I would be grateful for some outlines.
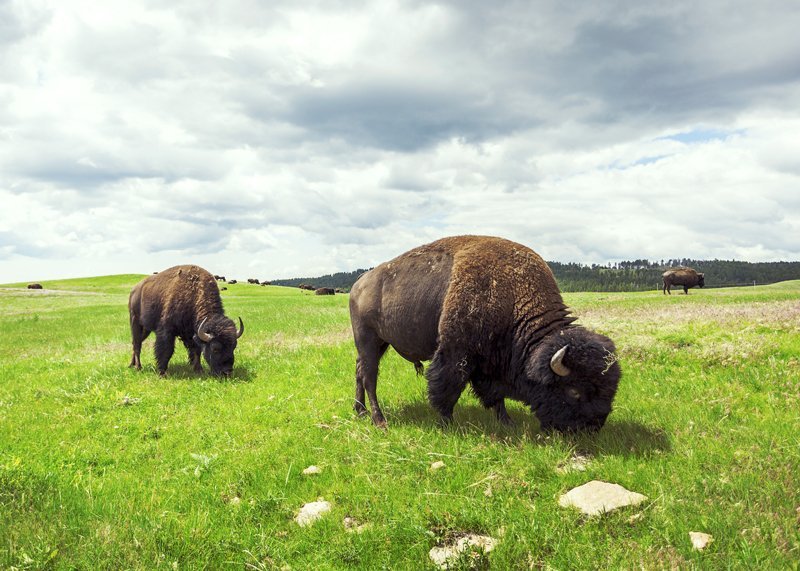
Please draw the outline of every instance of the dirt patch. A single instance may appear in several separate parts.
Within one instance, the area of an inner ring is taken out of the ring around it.
[[[268,336],[264,342],[266,346],[282,350],[295,351],[308,346],[335,346],[347,342],[352,342],[352,332],[349,327],[328,333],[312,335],[289,335],[282,332],[277,332]]]
[[[592,327],[615,321],[666,324],[684,324],[695,321],[710,322],[722,325],[747,323],[768,326],[781,329],[800,330],[800,300],[714,305],[693,305],[630,308],[612,308],[608,307],[587,309],[580,314],[580,320],[585,326]]]

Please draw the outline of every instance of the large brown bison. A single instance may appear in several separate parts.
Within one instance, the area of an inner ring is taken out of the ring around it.
[[[32,283],[27,285],[27,289],[43,289],[43,287],[41,284],[37,283]]]
[[[685,295],[688,295],[688,289],[697,286],[704,287],[704,273],[699,273],[692,268],[686,267],[680,267],[678,268],[672,268],[666,271],[662,274],[663,282],[662,291],[665,296],[668,292],[671,296],[671,287],[674,285],[683,286]]]
[[[525,246],[500,238],[476,236],[448,237],[410,251],[361,275],[350,291],[350,313],[357,352],[355,410],[360,415],[367,413],[364,397],[367,393],[375,426],[387,425],[375,394],[379,362],[389,344],[421,373],[423,360],[432,360],[426,372],[429,401],[447,423],[452,417],[454,406],[469,382],[483,406],[494,409],[500,422],[511,423],[503,399],[510,398],[529,404],[544,430],[600,429],[609,414],[621,374],[612,340],[573,324],[550,269],[539,255]]]
[[[325,287],[320,287],[322,288],[317,288],[315,291],[315,295],[335,295],[335,291],[333,288]]]
[[[161,376],[165,375],[168,363],[174,351],[175,338],[179,337],[187,349],[190,364],[197,373],[202,372],[200,357],[201,351],[214,375],[228,375],[232,372],[234,361],[234,350],[244,330],[243,323],[240,317],[238,332],[233,321],[224,315],[219,289],[212,274],[194,264],[173,267],[144,279],[132,289],[129,299],[129,309],[133,348],[133,353],[130,366],[141,370],[140,352],[143,340],[152,332],[156,333],[155,354],[157,368]]]

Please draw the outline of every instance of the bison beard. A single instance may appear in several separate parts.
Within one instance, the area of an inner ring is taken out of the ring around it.
[[[174,267],[144,279],[132,289],[129,300],[130,323],[132,336],[133,352],[130,367],[141,369],[140,355],[142,343],[151,332],[156,333],[155,354],[158,371],[163,377],[174,350],[175,338],[179,337],[187,349],[190,364],[196,372],[203,372],[200,358],[201,352],[215,375],[229,375],[232,371],[237,340],[245,331],[240,317],[238,332],[233,321],[224,315],[220,295],[214,276],[200,267],[188,265]]]
[[[413,250],[379,266],[360,277],[351,291],[350,310],[357,351],[355,409],[358,414],[367,413],[364,397],[368,397],[374,425],[386,426],[376,395],[378,364],[389,345],[421,372],[423,360],[432,360],[426,372],[429,400],[447,423],[461,394],[469,384],[484,407],[493,408],[500,422],[511,423],[503,399],[510,398],[527,403],[540,421],[543,430],[595,430],[602,427],[610,411],[621,375],[612,340],[573,324],[551,272],[542,259],[527,247],[495,237],[461,236],[440,240]]]

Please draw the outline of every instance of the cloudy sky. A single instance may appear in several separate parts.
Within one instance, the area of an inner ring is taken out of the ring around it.
[[[197,263],[229,277],[301,277],[374,265],[415,246],[443,236],[468,233],[498,235],[524,243],[549,260],[605,263],[624,259],[689,257],[763,261],[800,259],[800,4],[783,0],[751,2],[693,1],[650,2],[472,1],[161,1],[0,0],[0,282],[121,273],[147,273],[180,263]]]

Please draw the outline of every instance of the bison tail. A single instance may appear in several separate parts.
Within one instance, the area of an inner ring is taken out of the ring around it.
[[[418,361],[414,363],[414,366],[416,373],[417,376],[422,376],[424,373],[424,367],[422,363]]]

